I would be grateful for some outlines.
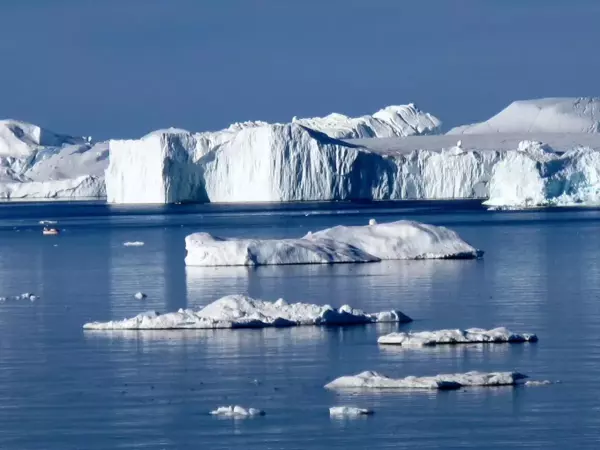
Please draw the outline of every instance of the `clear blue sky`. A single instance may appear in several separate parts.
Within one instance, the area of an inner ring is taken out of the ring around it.
[[[442,118],[446,127],[487,118],[514,99],[548,96],[599,96],[600,0],[565,0],[199,0],[0,0],[0,119],[9,117],[33,122],[59,132],[90,135],[95,138],[136,137],[157,128],[176,126],[196,131],[222,128],[234,121],[249,120],[288,121],[294,116],[316,116],[334,111],[354,115],[372,112],[385,105],[412,102]]]

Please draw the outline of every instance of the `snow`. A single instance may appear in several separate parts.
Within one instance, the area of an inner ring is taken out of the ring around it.
[[[128,241],[123,243],[124,246],[131,246],[135,247],[144,246],[145,244],[144,242],[140,241]]]
[[[329,407],[330,416],[343,417],[355,417],[367,415],[371,415],[375,412],[370,409],[346,406],[340,406],[336,407]]]
[[[134,298],[138,300],[142,300],[148,297],[147,296],[147,295],[141,292],[136,292],[138,293],[134,294]]]
[[[504,386],[515,385],[528,376],[516,372],[494,372],[488,373],[472,371],[473,372],[450,374],[441,374],[433,376],[426,376],[422,377],[412,376],[396,379],[371,371],[367,371],[351,376],[343,376],[332,381],[325,386],[325,388],[332,389],[435,389],[445,390],[456,389],[467,386]]]
[[[234,406],[222,406],[210,412],[211,415],[216,415],[235,418],[240,417],[265,416],[265,412],[261,410],[254,408],[245,408],[241,406],[236,405]]]
[[[348,325],[384,322],[406,323],[412,320],[399,311],[387,311],[369,314],[346,305],[336,309],[328,305],[321,306],[312,304],[300,303],[289,304],[282,299],[272,302],[264,301],[241,295],[230,295],[222,298],[197,311],[190,309],[180,309],[179,311],[162,315],[153,311],[140,314],[132,318],[118,321],[86,323],[83,329],[106,330],[143,329],[200,329],[285,327],[307,325]]]
[[[474,258],[481,256],[482,252],[463,241],[455,232],[447,228],[410,221],[399,221],[390,223],[379,224],[375,223],[365,226],[339,226],[312,233],[297,239],[228,239],[216,237],[206,233],[195,233],[186,237],[186,266],[249,266],[283,264],[355,263],[374,262],[384,260]]]
[[[443,344],[494,343],[512,343],[537,342],[538,338],[535,334],[516,334],[503,327],[488,330],[477,328],[472,328],[464,330],[456,329],[451,329],[434,331],[412,332],[396,332],[385,335],[378,338],[378,344],[387,344],[407,346],[431,346]]]
[[[600,98],[581,98],[549,98],[519,101],[514,102],[497,114],[484,122],[458,127],[451,130],[447,134],[477,134],[527,132],[600,133]]]

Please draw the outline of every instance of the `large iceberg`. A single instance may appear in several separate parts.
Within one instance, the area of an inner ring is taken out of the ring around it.
[[[195,233],[186,237],[186,266],[247,266],[291,264],[356,263],[375,262],[383,260],[420,259],[455,259],[476,258],[482,255],[481,251],[473,247],[460,238],[457,233],[447,228],[410,221],[399,221],[390,223],[378,224],[373,222],[365,226],[338,226],[313,233],[297,239],[228,239],[216,237],[206,233]]]
[[[491,118],[483,122],[453,128],[447,134],[524,133],[542,132],[557,133],[600,133],[600,98],[581,98],[547,98],[530,100],[516,101]]]
[[[308,325],[351,325],[383,322],[396,323],[406,323],[412,320],[400,311],[387,311],[369,314],[346,305],[336,309],[328,305],[321,306],[312,304],[300,303],[289,304],[282,299],[272,302],[255,299],[241,295],[230,295],[222,298],[199,310],[183,309],[173,313],[161,314],[153,311],[140,314],[132,318],[119,321],[85,323],[82,328],[92,330],[133,330],[156,329],[211,329],[284,327]]]
[[[464,330],[456,329],[416,332],[396,332],[385,335],[378,338],[378,344],[384,344],[410,346],[429,346],[480,343],[512,343],[537,342],[538,338],[535,334],[520,334],[514,333],[503,327],[489,330],[474,328]]]
[[[488,373],[473,371],[472,372],[419,377],[411,376],[396,379],[371,371],[366,371],[356,375],[339,377],[324,386],[329,389],[435,389],[446,390],[459,389],[465,386],[507,386],[514,385],[525,379],[526,375],[516,372],[494,372]]]
[[[34,125],[12,120],[0,120],[0,199],[36,198],[40,199],[55,198],[79,199],[86,198],[105,198],[104,173],[107,163],[109,149],[107,143],[93,143],[90,138],[82,138],[57,134]]]

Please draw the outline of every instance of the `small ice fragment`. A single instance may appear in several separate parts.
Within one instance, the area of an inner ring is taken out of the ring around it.
[[[524,383],[525,386],[540,386],[553,384],[554,383],[549,380],[529,380]]]
[[[373,218],[372,217],[369,221],[369,225],[372,226],[377,225],[377,221]]]
[[[142,300],[148,297],[147,296],[147,295],[141,292],[136,292],[138,293],[134,294],[134,298],[136,298],[138,300]]]
[[[128,241],[123,243],[124,246],[132,246],[136,247],[143,246],[145,243],[141,241]]]
[[[39,224],[44,225],[49,225],[56,224],[59,222],[52,220],[41,220],[40,219]]]
[[[329,407],[330,416],[348,416],[352,417],[364,415],[371,415],[375,412],[373,410],[355,407],[343,406],[336,407]]]
[[[222,406],[210,412],[211,415],[217,415],[227,417],[241,417],[264,416],[265,412],[259,409],[253,408],[245,408],[241,406],[236,405],[234,406]]]

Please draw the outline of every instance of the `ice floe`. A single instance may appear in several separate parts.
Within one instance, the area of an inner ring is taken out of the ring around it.
[[[361,408],[348,406],[339,406],[335,407],[330,407],[329,410],[330,416],[341,417],[355,417],[367,415],[371,415],[375,412],[370,409]]]
[[[147,296],[147,295],[141,292],[138,292],[134,294],[134,298],[138,300],[142,300],[148,297]]]
[[[512,343],[537,342],[538,338],[535,334],[520,334],[514,333],[503,327],[488,330],[477,328],[472,328],[464,330],[458,329],[450,329],[433,331],[411,332],[396,332],[378,337],[378,344],[386,344],[408,346],[424,346],[462,344],[477,343]]]
[[[481,256],[483,252],[473,247],[460,238],[457,233],[447,228],[410,221],[399,221],[385,224],[372,223],[366,226],[339,226],[312,233],[297,239],[229,239],[213,236],[207,233],[196,233],[186,237],[186,266],[250,266],[283,264],[360,263],[397,259],[446,259],[475,258]]]
[[[371,371],[366,371],[356,375],[339,377],[327,384],[324,388],[333,389],[430,389],[450,390],[468,386],[507,386],[514,385],[527,378],[526,375],[516,372],[493,372],[489,373],[473,371],[464,373],[448,374],[421,377],[411,376],[396,379]]]
[[[211,415],[217,415],[219,416],[236,418],[259,416],[264,416],[265,412],[259,409],[253,408],[247,408],[240,406],[237,405],[233,406],[222,406],[210,412]]]
[[[338,325],[338,326],[381,322],[404,323],[411,322],[410,318],[399,311],[387,311],[369,314],[346,305],[339,308],[334,308],[328,305],[321,306],[312,304],[300,303],[289,304],[282,299],[272,302],[255,299],[241,295],[234,295],[224,297],[199,310],[185,309],[170,313],[162,314],[152,311],[140,314],[132,318],[119,321],[85,323],[83,329],[104,330],[152,329],[200,329],[285,327],[307,325]]]
[[[134,247],[144,246],[145,244],[144,242],[140,241],[126,241],[128,242],[124,242],[123,245],[129,247],[129,246]]]

